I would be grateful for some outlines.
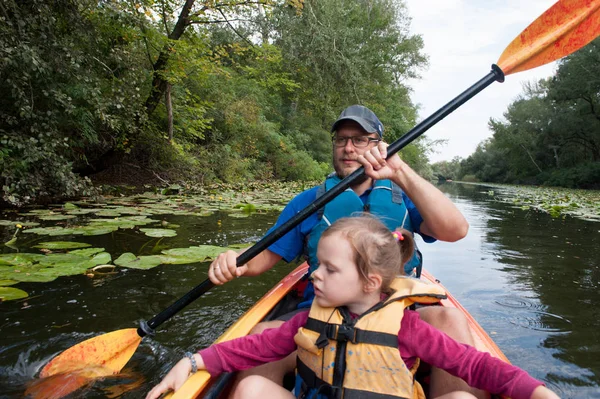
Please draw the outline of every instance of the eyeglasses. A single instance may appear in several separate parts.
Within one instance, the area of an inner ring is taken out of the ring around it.
[[[347,145],[348,140],[351,140],[354,147],[359,148],[363,148],[368,146],[372,142],[380,142],[380,139],[364,136],[353,136],[349,137],[341,136],[333,136],[332,139],[332,143],[337,147],[343,147]]]

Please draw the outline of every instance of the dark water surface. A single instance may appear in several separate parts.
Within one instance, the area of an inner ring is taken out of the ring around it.
[[[554,219],[546,214],[522,210],[494,200],[483,186],[452,184],[441,187],[461,209],[471,225],[468,237],[456,243],[420,244],[426,266],[471,313],[492,337],[510,360],[543,381],[563,398],[600,398],[600,269],[600,224],[572,218]],[[189,265],[162,265],[150,270],[119,269],[119,273],[101,278],[90,278],[85,276],[61,277],[51,283],[21,283],[15,286],[31,294],[27,299],[0,303],[0,398],[21,398],[26,385],[53,356],[87,338],[125,328],[136,327],[139,320],[148,320],[206,278],[207,262]],[[282,264],[258,278],[242,278],[212,290],[160,327],[155,338],[145,338],[126,368],[127,376],[120,379],[107,379],[68,397],[104,398],[108,397],[139,398],[187,351],[207,346],[294,266]],[[179,224],[178,237],[153,239],[132,230],[126,230],[94,237],[72,237],[76,241],[83,241],[106,249],[116,259],[121,253],[132,252],[137,255],[158,253],[163,249],[203,244],[222,245],[256,241],[275,221],[278,213],[258,214],[244,219],[230,218],[223,212],[209,217],[165,216],[168,222]],[[115,394],[114,385],[141,382],[143,386],[120,395]],[[0,228],[4,243],[9,239],[13,229]],[[53,237],[36,237],[30,241],[50,241]],[[1,252],[10,253],[11,249],[3,246]]]

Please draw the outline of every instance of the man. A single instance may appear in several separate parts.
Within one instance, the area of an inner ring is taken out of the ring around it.
[[[381,216],[382,221],[392,230],[401,225],[408,230],[421,235],[426,243],[438,240],[453,242],[463,238],[468,232],[468,223],[458,209],[442,192],[422,178],[395,154],[387,161],[387,144],[383,142],[383,125],[372,111],[363,106],[354,105],[345,109],[332,126],[333,160],[335,175],[328,177],[324,184],[300,193],[286,206],[273,229],[284,223],[336,183],[364,165],[366,178],[341,194],[324,207],[323,212],[316,212],[271,246],[244,265],[236,268],[237,252],[229,251],[219,255],[210,265],[208,275],[213,284],[221,285],[238,276],[257,276],[270,269],[281,259],[289,262],[306,253],[311,269],[316,268],[315,261],[316,242],[327,225],[340,217],[348,216],[357,211],[367,211]],[[421,318],[460,342],[474,344],[466,321],[459,311],[438,307],[427,307],[419,310]],[[295,354],[281,361],[265,365],[240,373],[239,379],[254,374],[266,376],[277,382],[282,383],[284,375],[295,368]],[[461,389],[465,390],[466,383],[440,370],[433,369],[429,394],[433,397]],[[283,324],[282,319],[258,324],[252,334]],[[313,295],[310,284],[305,293],[305,300],[300,306],[309,308]],[[419,267],[416,255],[409,263],[408,273]]]

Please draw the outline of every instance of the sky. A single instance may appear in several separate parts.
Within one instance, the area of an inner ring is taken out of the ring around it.
[[[429,66],[420,72],[421,79],[407,82],[413,88],[412,101],[420,106],[419,121],[429,116],[490,72],[492,63],[496,63],[504,50],[514,38],[547,9],[554,4],[554,0],[405,0],[411,19],[411,33],[422,35],[424,42],[424,52],[429,58]],[[508,75],[503,83],[494,82],[425,133],[430,140],[447,139],[447,144],[436,147],[436,152],[429,156],[432,163],[457,157],[465,158],[474,152],[479,143],[493,134],[488,127],[489,118],[502,119],[510,103],[523,93],[523,83],[535,81],[553,75],[556,68],[555,62],[529,70]]]

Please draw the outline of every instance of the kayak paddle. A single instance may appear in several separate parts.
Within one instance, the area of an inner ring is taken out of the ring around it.
[[[431,115],[390,145],[387,150],[389,158],[467,101],[495,81],[503,82],[505,75],[526,70],[554,61],[575,51],[590,42],[600,34],[600,0],[559,0],[516,37],[503,52],[498,62],[486,76]],[[41,371],[40,377],[47,377],[60,373],[68,373],[91,367],[101,367],[109,373],[118,373],[130,359],[144,336],[153,334],[156,328],[202,295],[215,285],[207,279],[147,322],[142,322],[139,328],[124,329],[105,334],[89,339],[66,350],[50,361]],[[238,266],[245,264],[315,212],[364,176],[364,170],[362,166],[289,220],[266,236],[239,256],[236,261]]]

